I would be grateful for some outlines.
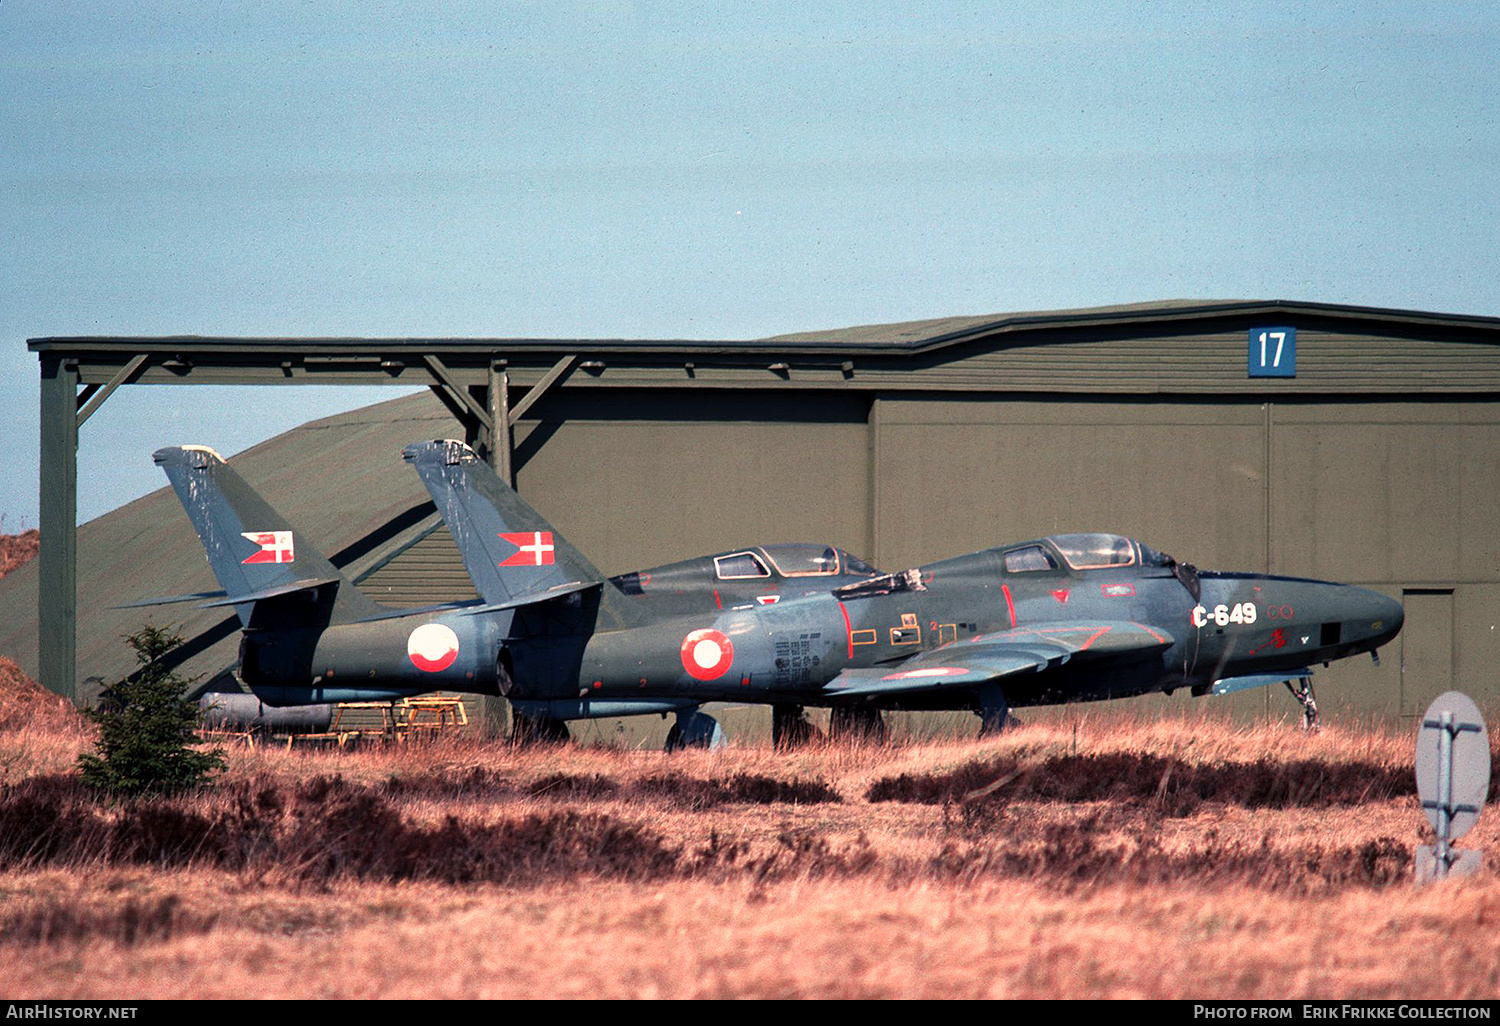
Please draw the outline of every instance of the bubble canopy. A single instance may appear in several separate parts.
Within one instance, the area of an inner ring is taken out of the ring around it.
[[[809,576],[832,575],[841,572],[852,574],[874,574],[878,572],[872,566],[842,550],[830,545],[792,543],[762,546],[764,552],[784,576]]]
[[[1120,535],[1105,533],[1071,533],[1051,536],[1047,539],[1073,570],[1100,569],[1126,567],[1138,564],[1148,566],[1173,566],[1172,558]]]

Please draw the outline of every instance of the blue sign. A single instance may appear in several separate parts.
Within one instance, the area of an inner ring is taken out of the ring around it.
[[[1288,326],[1273,327],[1254,327],[1249,330],[1247,361],[1248,377],[1296,377],[1296,328]]]

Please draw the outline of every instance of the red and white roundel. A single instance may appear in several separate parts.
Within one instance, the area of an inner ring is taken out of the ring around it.
[[[459,642],[454,630],[440,623],[427,623],[413,630],[409,637],[407,646],[409,658],[418,669],[428,672],[442,671],[452,665],[459,653]]]
[[[733,662],[733,647],[728,637],[720,631],[711,628],[695,630],[687,635],[681,646],[681,659],[687,673],[695,679],[706,681],[717,679],[727,672]]]

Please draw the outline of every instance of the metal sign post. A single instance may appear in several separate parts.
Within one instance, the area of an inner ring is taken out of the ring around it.
[[[1454,876],[1470,875],[1482,869],[1482,856],[1478,850],[1454,851],[1451,843],[1474,827],[1488,794],[1490,766],[1489,742],[1483,719],[1471,698],[1452,690],[1436,698],[1423,716],[1416,747],[1416,778],[1421,805],[1436,834],[1436,846],[1418,846],[1415,861],[1415,876],[1418,883]]]

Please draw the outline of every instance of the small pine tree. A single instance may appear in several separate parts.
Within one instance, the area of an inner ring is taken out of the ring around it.
[[[80,754],[78,761],[85,785],[121,796],[175,793],[206,785],[213,774],[227,765],[221,751],[196,751],[198,710],[182,693],[193,681],[171,672],[156,660],[184,640],[170,628],[159,628],[148,623],[140,631],[124,638],[143,665],[138,674],[111,689],[114,701],[89,713],[101,730],[95,754]]]

